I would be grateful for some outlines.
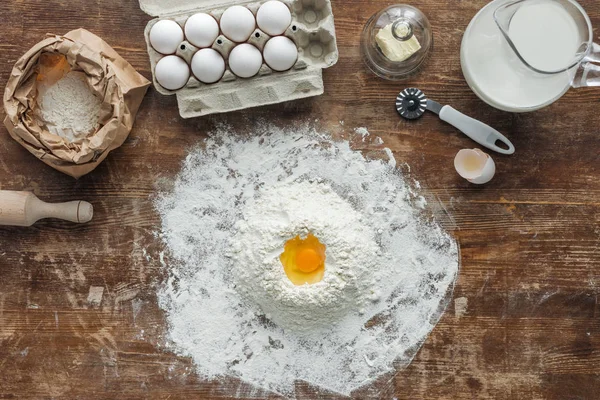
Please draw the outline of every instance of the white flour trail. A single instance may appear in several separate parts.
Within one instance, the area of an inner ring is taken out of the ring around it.
[[[169,267],[170,277],[159,293],[160,306],[167,312],[170,339],[177,353],[192,358],[200,375],[208,379],[226,376],[234,376],[262,388],[294,398],[294,381],[300,380],[347,395],[385,373],[408,365],[447,305],[458,270],[458,252],[456,242],[438,226],[421,218],[412,190],[391,162],[367,159],[351,149],[348,142],[337,142],[306,127],[283,131],[271,125],[255,128],[251,137],[242,138],[224,128],[207,140],[205,149],[196,149],[188,156],[171,192],[162,194],[156,205],[162,220],[161,236],[173,261]],[[294,286],[288,281],[278,258],[287,239],[312,232],[328,247],[324,280],[314,285]]]

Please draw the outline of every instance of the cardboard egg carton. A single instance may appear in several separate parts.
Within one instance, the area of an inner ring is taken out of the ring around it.
[[[183,29],[187,18],[196,13],[202,12],[212,15],[218,22],[221,16],[228,7],[235,5],[245,6],[256,16],[258,9],[267,0],[256,2],[211,1],[201,0],[139,0],[141,9],[150,15],[159,17],[148,22],[145,31],[145,36],[152,69],[154,85],[158,92],[167,95],[176,95],[180,113],[183,119],[300,99],[323,94],[324,88],[321,70],[337,63],[339,53],[337,48],[333,15],[330,0],[282,0],[291,10],[292,22],[284,35],[291,39],[298,48],[298,60],[290,70],[283,72],[274,71],[264,63],[256,76],[247,79],[238,77],[232,73],[227,64],[225,73],[219,82],[211,84],[205,84],[199,81],[191,74],[189,81],[182,89],[173,91],[163,88],[157,81],[154,73],[157,62],[164,56],[153,49],[150,44],[149,35],[152,26],[162,19],[171,19],[178,23]],[[237,45],[221,33],[211,47],[219,52],[227,62],[230,51]],[[190,63],[193,56],[198,49],[186,40],[180,44],[176,54]],[[247,42],[254,45],[261,51],[270,37],[257,27]]]

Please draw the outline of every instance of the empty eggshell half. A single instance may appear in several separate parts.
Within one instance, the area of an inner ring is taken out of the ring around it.
[[[160,53],[165,55],[174,54],[181,43],[184,39],[184,33],[179,24],[171,20],[161,20],[152,26],[149,36],[150,43],[155,50]]]
[[[269,67],[276,71],[286,71],[293,67],[298,58],[298,50],[294,42],[285,36],[278,36],[270,39],[265,45],[263,52],[265,61]]]
[[[493,177],[495,173],[495,164],[491,156],[478,149],[463,149],[458,152],[455,158],[454,163],[455,168],[459,175],[474,184],[484,184],[490,181]]]
[[[259,9],[256,17],[259,28],[269,35],[274,36],[283,34],[291,24],[292,18],[290,10],[283,2],[275,0],[270,0],[263,4]]]
[[[201,48],[210,47],[216,39],[219,34],[219,26],[216,20],[208,14],[204,13],[197,13],[188,18],[185,24],[185,36],[188,41],[195,46]]]
[[[180,57],[173,55],[164,57],[157,62],[155,69],[155,76],[158,83],[167,90],[176,90],[180,89],[186,85],[190,76],[190,70],[188,64]]]
[[[245,43],[237,46],[232,50],[229,56],[229,66],[232,72],[236,75],[243,78],[249,78],[255,76],[259,71],[262,65],[263,58],[261,53],[255,46]]]
[[[219,81],[225,72],[225,62],[220,53],[213,49],[209,48],[205,48],[196,52],[191,61],[191,68],[194,75],[201,82],[209,84]]]
[[[220,19],[220,26],[223,33],[226,37],[235,42],[241,43],[249,39],[250,36],[256,27],[255,17],[249,9],[243,6],[235,5],[225,10]]]

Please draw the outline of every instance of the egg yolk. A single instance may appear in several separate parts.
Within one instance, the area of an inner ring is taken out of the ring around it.
[[[309,234],[304,240],[298,236],[287,241],[284,246],[284,251],[280,256],[280,261],[289,280],[295,285],[313,284],[323,280],[325,269],[325,247],[313,234]]]

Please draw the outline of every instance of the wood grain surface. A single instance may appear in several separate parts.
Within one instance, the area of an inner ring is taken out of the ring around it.
[[[0,399],[212,399],[276,397],[229,378],[206,382],[194,374],[192,361],[165,350],[165,316],[156,303],[156,288],[166,276],[158,257],[163,248],[154,235],[160,223],[152,204],[153,196],[173,180],[187,152],[217,123],[229,123],[243,131],[257,118],[287,124],[310,120],[320,129],[346,136],[355,127],[367,127],[372,135],[379,135],[393,152],[400,167],[420,182],[445,227],[461,242],[462,264],[452,303],[410,366],[354,393],[356,398],[418,399],[600,399],[600,89],[573,89],[552,106],[530,114],[510,114],[488,107],[469,90],[461,73],[458,53],[463,30],[486,0],[423,0],[414,4],[427,14],[433,26],[436,47],[422,72],[407,82],[391,83],[370,75],[361,63],[358,44],[361,30],[368,17],[390,3],[379,0],[333,0],[340,54],[339,64],[323,72],[327,93],[317,98],[222,115],[182,121],[174,97],[164,97],[151,88],[143,103],[130,138],[95,171],[77,181],[44,165],[11,139],[3,125],[0,129],[0,189],[32,191],[45,201],[87,200],[96,206],[94,220],[85,226],[47,219],[31,228],[0,227]],[[142,31],[151,17],[141,12],[136,0],[5,0],[0,2],[0,85],[4,87],[15,61],[47,33],[61,34],[81,26],[101,36],[148,79],[151,75]],[[459,149],[475,145],[431,114],[411,123],[400,119],[392,107],[396,94],[406,86],[420,87],[431,98],[450,105],[494,126],[510,138],[518,150],[512,157],[495,156],[498,176],[484,188],[470,185],[453,171],[453,157]],[[301,399],[336,399],[340,397],[299,382],[296,388]],[[595,0],[581,0],[595,26],[600,29],[600,3]],[[383,146],[355,140],[355,148],[368,152]],[[98,288],[104,290],[100,305],[87,297]]]

